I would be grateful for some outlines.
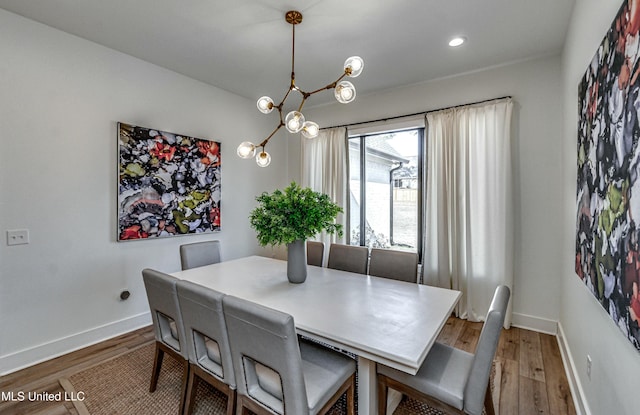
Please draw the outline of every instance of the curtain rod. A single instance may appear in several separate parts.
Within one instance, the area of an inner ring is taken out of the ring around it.
[[[510,98],[513,96],[504,96],[497,98],[487,99],[471,103],[452,106],[431,110],[418,112],[410,114],[401,115],[384,118],[373,120],[346,124],[328,127],[321,128],[321,130],[335,128],[348,127],[379,122],[384,122],[397,119],[414,116],[436,112],[451,109],[480,104],[488,102]]]

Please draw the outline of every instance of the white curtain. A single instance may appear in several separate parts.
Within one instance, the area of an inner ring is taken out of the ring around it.
[[[301,150],[301,186],[326,194],[338,205],[343,208],[344,213],[338,215],[337,222],[343,226],[344,235],[340,237],[323,232],[314,239],[325,243],[325,264],[327,259],[330,243],[345,243],[346,239],[348,211],[348,164],[347,131],[345,126],[331,129],[321,130],[316,138],[302,141]]]
[[[512,207],[511,126],[512,100],[508,98],[481,104],[450,109],[427,114],[426,176],[425,219],[425,237],[423,261],[423,277],[426,284],[459,290],[463,293],[456,311],[458,316],[473,321],[483,321],[489,307],[495,288],[503,284],[512,287],[513,277],[513,220]],[[511,305],[505,319],[505,328],[511,325]]]

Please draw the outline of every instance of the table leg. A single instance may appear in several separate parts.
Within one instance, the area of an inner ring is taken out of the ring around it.
[[[376,371],[376,365],[375,361],[370,360],[359,355],[357,359],[358,375],[358,415],[372,415],[377,414],[377,394]]]

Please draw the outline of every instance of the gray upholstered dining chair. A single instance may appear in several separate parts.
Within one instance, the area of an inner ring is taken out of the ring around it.
[[[324,348],[315,344],[297,340],[293,316],[232,296],[224,296],[223,305],[231,347],[237,383],[237,414],[245,415],[250,411],[257,414],[304,415],[325,414],[346,391],[348,415],[354,415],[355,362],[346,356]]]
[[[307,264],[310,265],[323,267],[324,247],[324,243],[317,241],[306,241],[307,257]]]
[[[369,253],[369,249],[366,247],[332,243],[330,247],[327,267],[334,269],[363,274],[367,274],[367,269]]]
[[[180,280],[177,284],[178,298],[186,336],[186,345],[188,353],[190,366],[189,376],[187,384],[184,415],[192,415],[198,385],[201,379],[227,395],[227,415],[233,415],[235,410],[236,392],[235,377],[222,305],[224,294],[209,288],[187,281]]]
[[[416,283],[417,281],[418,254],[414,252],[407,252],[388,249],[372,248],[370,254],[370,258],[368,275],[375,276]]]
[[[380,364],[377,370],[379,409],[379,414],[383,415],[386,411],[387,391],[390,387],[411,397],[424,401],[429,405],[448,414],[458,414],[481,415],[485,409],[487,415],[495,415],[489,384],[491,369],[509,300],[510,290],[505,286],[499,286],[496,290],[476,347],[475,354],[470,353],[436,342],[428,354],[422,366],[414,376]]]
[[[213,241],[209,241],[186,244],[181,245],[179,249],[182,270],[218,263],[221,261],[220,248],[220,243],[217,239]]]
[[[183,413],[189,369],[188,357],[184,327],[179,307],[176,285],[178,280],[173,276],[151,269],[143,269],[142,274],[143,278],[151,313],[155,338],[155,352],[149,392],[155,392],[165,352],[179,362],[183,368],[181,388],[181,400],[179,414]]]

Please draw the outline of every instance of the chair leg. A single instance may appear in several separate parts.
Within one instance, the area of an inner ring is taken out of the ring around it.
[[[199,377],[195,374],[195,370],[192,369],[189,374],[187,385],[185,406],[184,413],[186,415],[191,415],[193,411],[197,391],[197,387],[199,383]]]
[[[158,380],[162,365],[163,358],[164,354],[164,350],[161,350],[159,342],[156,342],[155,347],[155,351],[150,388],[149,390],[152,394],[156,389]]]
[[[347,415],[355,415],[355,376],[354,374],[351,378],[351,383],[349,387],[346,392]]]
[[[386,415],[387,403],[388,386],[382,376],[378,374],[378,415]]]
[[[488,386],[487,384],[487,386],[485,396],[485,401],[484,403],[485,407],[486,415],[495,415],[495,411],[492,397],[490,381]]]
[[[250,415],[249,409],[244,405],[244,397],[240,395],[237,395],[237,402],[236,415]]]
[[[235,411],[236,397],[236,391],[232,389],[231,388],[228,392],[227,403],[227,408],[226,415],[233,415]]]
[[[186,396],[187,392],[187,386],[188,380],[190,373],[190,366],[188,360],[183,360],[183,374],[181,382],[181,398],[179,412],[180,415],[184,414]]]

